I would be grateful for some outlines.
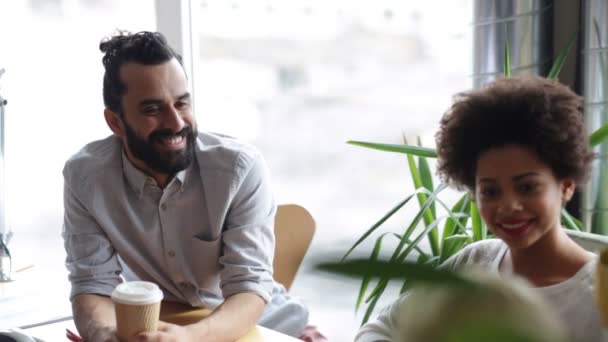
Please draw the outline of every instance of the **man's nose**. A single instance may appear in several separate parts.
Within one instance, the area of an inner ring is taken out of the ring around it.
[[[164,116],[163,124],[164,128],[170,129],[174,132],[178,132],[182,130],[186,125],[185,121],[181,113],[177,109],[172,106],[170,106]]]

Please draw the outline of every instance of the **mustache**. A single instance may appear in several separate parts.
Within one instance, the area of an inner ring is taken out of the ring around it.
[[[192,135],[193,131],[192,127],[188,126],[187,126],[178,132],[174,132],[170,129],[162,129],[154,131],[150,134],[149,139],[151,141],[162,140],[160,139],[175,137],[188,137]]]

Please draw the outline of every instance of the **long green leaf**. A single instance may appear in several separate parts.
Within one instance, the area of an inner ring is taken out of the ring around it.
[[[468,193],[463,195],[453,207],[450,212],[466,214],[465,216],[458,219],[451,217],[447,219],[444,227],[443,228],[443,233],[441,245],[441,251],[439,263],[441,264],[451,256],[460,250],[465,245],[449,240],[455,236],[465,236],[468,242],[471,240],[465,228],[455,229],[465,225],[470,216],[471,209],[471,200]],[[456,225],[456,220],[458,220],[458,225]]]
[[[416,261],[417,264],[427,265],[428,266],[435,267],[438,265],[439,257],[430,257],[427,255],[419,255],[419,256]],[[402,294],[409,290],[413,284],[414,283],[410,282],[406,279],[405,278],[402,282],[401,288],[400,289],[399,294]]]
[[[566,209],[562,209],[561,214],[561,221],[563,226],[568,229],[580,231],[583,227],[583,224],[577,219],[571,216]]]
[[[504,59],[503,72],[506,78],[512,77],[511,76],[511,63],[510,50],[508,38],[505,39],[504,50]]]
[[[387,232],[378,237],[375,244],[370,257],[369,260],[375,261],[377,260],[381,250],[382,242],[385,236],[389,235],[395,237],[399,240],[402,239],[400,235],[393,233]],[[355,308],[357,312],[365,297],[365,293],[368,287],[372,277],[365,276],[362,280]],[[417,250],[423,258],[426,254],[422,250],[418,249]]]
[[[457,231],[462,233],[466,233],[466,229],[465,224],[468,219],[468,206],[466,207],[467,209],[461,212],[467,215],[456,215],[458,212],[448,207],[446,203],[438,197],[436,195],[433,201],[439,204],[442,209],[446,211],[448,215],[450,215],[452,220],[456,227]],[[429,196],[433,194],[433,193],[424,188],[422,188],[417,190],[419,190],[425,193]],[[437,188],[442,190],[448,186],[447,185],[442,183]]]
[[[468,213],[470,212],[470,198],[468,193],[465,193],[457,202],[451,209],[449,212]],[[453,218],[449,218],[446,222],[443,231],[442,240],[444,240],[448,237],[453,235],[456,231],[457,226],[456,222]],[[459,219],[460,226],[464,227],[468,218],[467,216],[463,218]],[[458,232],[465,234],[466,232],[463,228]]]
[[[415,263],[429,265],[434,267],[438,265],[436,263],[439,259],[440,258],[433,256],[431,257],[430,255],[426,254],[419,254],[417,259]],[[416,246],[415,248],[416,252],[418,249]]]
[[[452,213],[444,202],[440,200],[436,197],[442,190],[446,188],[446,184],[440,184],[436,190],[432,193],[423,188],[417,190],[425,192],[429,196],[428,201],[416,215],[412,221],[405,234],[401,236],[402,240],[396,248],[391,257],[392,262],[398,259],[401,251],[406,243],[408,244],[408,249],[417,249],[417,243],[409,239],[409,237],[422,218],[422,212],[427,209],[432,201],[437,201],[447,212],[447,216],[451,217],[457,224],[459,229],[466,231],[465,227],[460,224],[461,219],[466,218],[467,214],[461,213]],[[385,290],[389,282],[389,278],[382,278],[376,285],[365,301],[365,303],[369,303],[366,312],[366,316],[370,313],[377,302],[377,297],[381,296]],[[426,233],[424,231],[418,236],[421,237]],[[434,229],[433,225],[430,229]]]
[[[483,222],[481,219],[478,209],[475,202],[471,202],[470,207],[472,227],[473,237],[473,241],[479,241],[485,239],[487,234],[487,231]]]
[[[365,293],[369,284],[371,280],[371,276],[364,276],[362,280],[360,289],[355,308],[355,312],[358,310],[365,296]],[[381,249],[383,237],[387,234],[382,234],[376,241],[369,260],[373,261],[377,260]]]
[[[417,195],[418,191],[416,191],[412,194],[408,195],[405,199],[400,202],[387,213],[369,229],[358,239],[355,243],[345,254],[341,260],[345,260],[352,251],[379,227],[387,220],[406,204],[415,196]]]
[[[379,298],[385,291],[390,279],[386,278],[381,278],[378,282],[376,286],[365,302],[368,303],[368,306],[365,313],[365,316],[362,323],[366,323],[370,315],[373,311]]]
[[[419,246],[415,245],[414,248],[414,250],[418,253],[419,257],[423,258],[425,260],[433,260],[435,257],[428,254],[423,251]],[[402,236],[398,234],[396,234],[392,233],[398,238],[396,239],[401,240],[402,238]],[[408,240],[407,244],[411,244],[413,242],[410,240]]]
[[[422,185],[427,189],[431,191],[434,189],[434,184],[432,175],[429,164],[427,158],[423,157],[418,157],[418,166],[420,178]],[[430,209],[431,214],[433,219],[435,219],[436,215],[435,203],[432,203]],[[418,136],[418,146],[423,146],[420,139]]]
[[[400,255],[405,245],[410,242],[409,237],[413,231],[420,222],[422,218],[424,213],[435,199],[437,194],[447,187],[445,184],[441,184],[434,192],[430,193],[427,189],[423,188],[418,189],[415,191],[422,191],[427,192],[429,196],[427,200],[415,216],[403,235],[400,242],[391,255],[390,262],[396,262]],[[368,297],[366,302],[383,292],[386,287],[388,283],[389,278],[385,278],[380,280],[374,289]],[[408,248],[412,245],[410,244]]]
[[[602,37],[602,30],[597,19],[593,19],[593,23],[595,34],[596,42],[597,46],[604,46],[603,40]],[[606,71],[604,60],[604,58],[599,58],[600,67],[600,71],[605,81]],[[607,83],[603,83],[604,85]]]
[[[369,148],[389,152],[393,152],[406,154],[410,154],[418,156],[433,158],[437,158],[437,154],[434,149],[416,146],[409,145],[389,144],[376,143],[359,141],[347,141],[348,144]]]
[[[377,295],[372,298],[370,303],[369,303],[363,318],[362,321],[361,325],[367,323],[373,312],[375,307],[383,292],[386,287],[386,285],[385,285],[382,290]]]
[[[413,184],[416,189],[423,188],[419,170],[412,155],[408,154],[406,157],[408,162],[408,165]],[[426,194],[419,192],[417,196],[420,202],[421,200],[423,203],[426,199]],[[428,189],[426,190],[431,190],[432,192],[432,189]]]
[[[432,196],[431,201],[435,201],[441,205],[444,210],[451,216],[451,213],[450,209],[443,201],[436,197],[436,195],[447,187],[445,184],[440,184],[434,192],[431,192],[424,188],[417,189],[411,194],[407,196],[404,200],[400,202],[379,220],[358,239],[345,254],[342,259],[345,260],[356,247],[358,246],[367,238],[389,218],[393,215],[415,196],[421,191],[429,196]],[[455,220],[457,225],[460,230],[465,231],[465,226],[459,223],[459,217],[452,215]],[[417,221],[419,222],[422,215],[422,209],[416,215],[414,221],[418,217]]]
[[[420,178],[422,185],[423,186],[429,190],[433,191],[434,187],[433,181],[428,161],[425,159],[427,158],[419,157],[418,162]],[[435,209],[433,204],[432,209],[433,214],[435,217]]]
[[[410,171],[415,188],[418,189],[423,188],[431,191],[434,189],[425,187],[419,170],[415,163],[414,156],[407,154],[407,159]],[[431,251],[433,255],[437,255],[439,251],[437,240],[437,234],[433,235],[429,235],[429,240]],[[429,209],[425,210],[423,214],[423,218],[425,225],[427,225],[434,221],[434,217],[430,209],[434,204],[432,201]],[[417,196],[420,207],[422,208],[423,204],[426,202],[428,197],[425,193],[419,192]]]
[[[467,215],[464,214],[452,213],[447,205],[436,197],[441,191],[447,187],[446,184],[440,184],[434,192],[431,192],[424,188],[417,189],[415,193],[409,196],[410,198],[420,191],[426,193],[429,197],[427,201],[421,209],[415,216],[407,230],[406,234],[402,235],[402,239],[399,244],[395,249],[391,258],[393,261],[398,258],[405,244],[413,244],[409,237],[422,218],[424,210],[425,210],[429,207],[431,202],[436,201],[444,208],[449,216],[454,219],[460,230],[466,231],[465,227],[458,222]],[[381,279],[376,285],[368,297],[365,302],[367,303],[373,300],[375,297],[380,295],[385,289],[388,283],[388,279]],[[357,245],[364,238],[362,238],[354,245]],[[415,244],[414,249],[418,247]],[[347,254],[343,259],[344,260],[346,258]],[[353,246],[352,250],[356,246]]]
[[[471,287],[476,287],[473,282],[452,271],[439,269],[426,265],[421,265],[414,262],[391,262],[378,260],[374,261],[366,259],[354,259],[343,262],[323,262],[316,265],[317,269],[323,271],[350,277],[354,277],[359,278],[365,276],[369,276],[374,278],[405,279],[414,282],[425,283],[442,286]]]
[[[557,79],[564,65],[566,60],[572,49],[577,38],[578,32],[575,32],[570,39],[565,49],[562,49],[556,58],[546,78],[553,79]]]
[[[425,228],[417,237],[412,240],[409,239],[415,228],[421,219],[420,211],[401,237],[401,241],[391,256],[390,262],[403,262],[412,250],[416,250],[420,241],[430,230],[435,229],[440,222],[447,217],[454,217],[456,220],[467,215],[463,213],[450,213],[438,219]],[[380,281],[368,297],[366,301],[367,302],[372,298],[385,289],[385,288],[388,283],[388,278]],[[438,261],[438,257],[431,258]],[[427,202],[424,206],[428,206]],[[403,249],[406,245],[408,246],[404,249]]]
[[[418,234],[418,236],[411,240],[411,241],[403,251],[401,251],[397,258],[391,261],[401,261],[405,260],[414,247],[418,245],[421,239],[429,233],[430,231],[435,229],[445,218],[450,217],[456,215],[456,216],[460,215],[464,216],[465,214],[452,213],[452,215],[446,215],[441,217],[437,219],[429,225],[424,228],[421,233]],[[414,231],[409,229],[402,239],[409,233],[410,235]]]
[[[601,127],[592,133],[589,137],[589,142],[592,147],[594,147],[605,141],[608,137],[608,124],[606,124]]]
[[[608,206],[608,194],[604,191],[608,186],[608,164],[601,158],[598,162],[598,174],[600,175],[598,187],[601,191],[597,191],[595,199],[593,200],[592,209],[605,208]],[[592,233],[604,235],[608,235],[608,215],[602,210],[597,210],[591,217],[590,229]],[[601,82],[598,86],[603,101],[608,100],[608,88],[606,85],[608,81],[608,71],[606,67],[606,58],[605,54],[599,54],[598,59],[600,70]],[[594,18],[593,23],[595,31],[595,37],[600,46],[606,46],[603,44],[605,31],[601,29],[598,21]],[[600,121],[604,123],[608,121],[608,107],[604,104],[601,113],[601,117]],[[600,144],[598,150],[600,156],[606,155],[608,148],[605,144]]]
[[[378,296],[382,294],[386,288],[389,282],[390,278],[384,278],[379,280],[376,286],[372,291],[368,297],[365,302],[368,303],[374,299],[374,297]]]
[[[434,185],[429,165],[425,158],[419,157],[418,160],[418,167],[421,183],[423,187],[431,191],[434,189]],[[436,218],[436,209],[434,203],[432,203],[429,209],[430,213],[431,211],[432,218]]]
[[[427,159],[423,157],[418,157],[418,162],[420,178],[423,187],[429,190],[433,190],[434,188],[433,180],[429,165]],[[434,256],[439,256],[441,248],[439,238],[439,234],[438,230],[431,230],[428,237],[432,252]],[[432,202],[428,210],[429,216],[425,222],[428,226],[428,221],[434,221],[437,216],[436,211],[435,204],[436,203]]]
[[[441,258],[439,262],[440,264],[442,263],[457,252],[461,250],[467,243],[471,242],[471,238],[465,234],[456,234],[444,239],[443,244],[444,248],[442,250]]]
[[[436,199],[437,194],[446,188],[446,184],[442,184],[430,194],[427,200],[413,219],[403,235],[401,240],[393,253],[391,257],[391,261],[395,261],[397,257],[401,254],[401,250],[407,242],[411,234],[416,227],[419,223],[423,216],[423,213],[429,208],[431,203]],[[422,188],[418,190],[428,190]]]
[[[402,285],[399,292],[400,295],[404,293],[410,289],[412,284],[412,283],[407,281],[407,279],[404,279],[402,283]],[[423,262],[418,262],[419,264],[423,264]]]

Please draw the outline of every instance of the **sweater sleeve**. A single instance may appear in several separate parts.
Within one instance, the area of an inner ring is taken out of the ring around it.
[[[361,327],[355,338],[355,342],[387,342],[398,341],[397,335],[399,331],[398,326],[398,320],[401,306],[408,301],[410,292],[405,292],[399,296],[399,298],[382,310],[376,319],[370,321]]]
[[[380,341],[384,342],[386,341],[390,342],[393,341],[392,336],[392,332],[394,328],[392,322],[392,315],[393,307],[398,301],[383,309],[375,319],[369,321],[360,328],[355,338],[355,342],[376,342]]]

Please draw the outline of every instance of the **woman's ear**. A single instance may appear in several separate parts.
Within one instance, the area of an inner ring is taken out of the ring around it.
[[[576,187],[576,183],[574,179],[572,178],[566,178],[561,181],[562,200],[565,202],[569,201],[572,197],[574,193]]]
[[[104,117],[107,124],[114,134],[122,138],[124,135],[124,129],[122,120],[119,114],[107,108],[104,111]]]

